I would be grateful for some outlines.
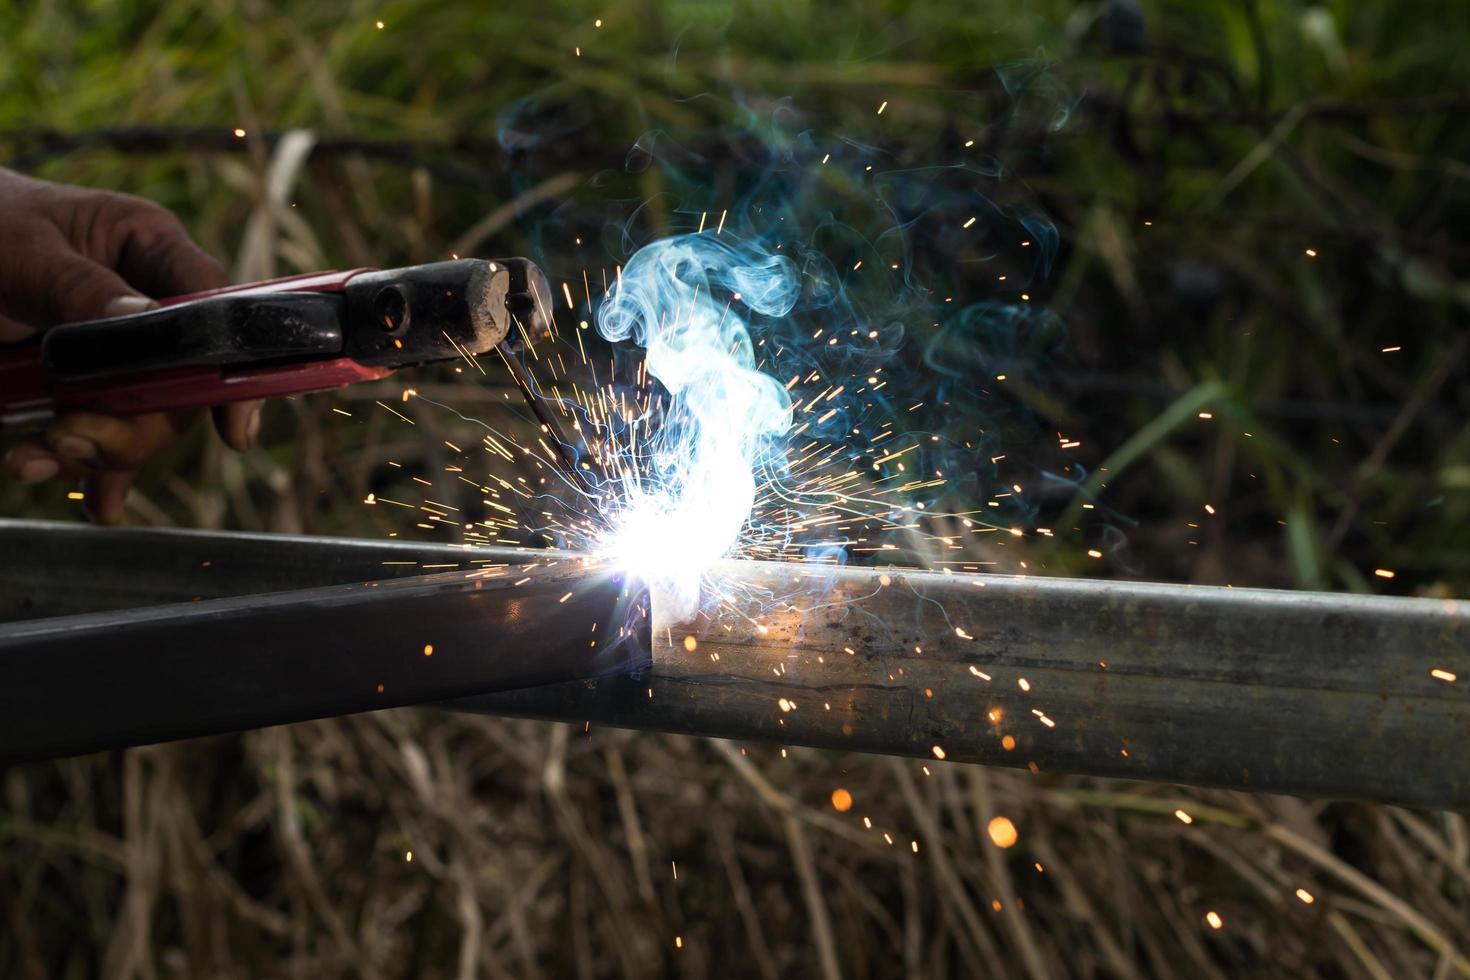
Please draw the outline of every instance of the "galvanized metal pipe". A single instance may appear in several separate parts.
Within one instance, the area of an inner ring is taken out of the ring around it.
[[[1470,603],[1114,582],[727,562],[715,573],[728,600],[709,621],[655,625],[653,663],[642,670],[457,700],[456,709],[925,757],[974,762],[1319,796],[1375,799],[1434,807],[1470,809]],[[237,568],[235,589],[249,587],[255,560],[278,544],[299,564],[292,574],[371,575],[385,561],[468,562],[461,549],[340,540],[76,528],[50,536],[52,526],[0,521],[0,550],[26,534],[72,563],[105,550],[125,535],[134,577],[153,580],[159,599],[174,598],[206,577],[170,563],[207,552]],[[46,607],[45,589],[0,571],[0,597],[28,589],[31,608]],[[1431,669],[1459,678],[1437,680]]]

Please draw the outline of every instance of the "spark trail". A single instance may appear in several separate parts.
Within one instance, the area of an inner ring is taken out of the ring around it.
[[[559,546],[632,569],[654,589],[661,620],[684,620],[739,597],[736,585],[712,581],[707,570],[728,556],[839,565],[851,560],[950,571],[1027,570],[1024,545],[1052,529],[1035,526],[1039,495],[1026,477],[1004,478],[1003,467],[1034,475],[1031,465],[1007,458],[1020,432],[989,433],[987,399],[1003,399],[1008,375],[1023,380],[1035,359],[1026,326],[1046,322],[1026,291],[1048,270],[1054,245],[1038,222],[930,183],[927,175],[897,174],[890,185],[914,218],[879,207],[858,228],[818,218],[824,206],[812,193],[825,169],[814,160],[743,195],[740,207],[698,215],[698,229],[644,244],[621,266],[562,267],[542,305],[547,335],[518,330],[522,348],[498,366],[468,359],[457,369],[467,378],[502,384],[501,367],[542,406],[530,425],[484,423],[437,399],[434,404],[482,427],[479,444],[445,443],[457,456],[442,472],[406,473],[422,503],[393,486],[367,502],[416,512],[419,530],[448,532],[466,545]],[[412,422],[411,401],[433,400],[407,389],[378,403],[396,426]],[[1062,461],[1082,443],[1057,433]],[[987,264],[996,274],[972,277],[962,262]],[[876,184],[859,193],[872,203],[890,192]],[[515,411],[514,392],[497,393]]]
[[[893,409],[881,332],[842,322],[845,346],[870,345],[874,354],[844,375],[822,362],[840,341],[823,298],[815,315],[801,303],[820,277],[771,246],[708,230],[657,241],[638,250],[625,266],[581,272],[578,294],[563,280],[544,318],[550,334],[538,340],[524,332],[512,375],[531,388],[579,446],[578,480],[567,479],[564,452],[544,425],[530,441],[405,388],[396,407],[377,401],[397,424],[411,424],[407,402],[428,401],[484,428],[477,449],[445,442],[459,457],[442,475],[479,490],[485,517],[464,522],[441,489],[417,504],[371,494],[364,503],[414,509],[420,530],[454,527],[467,544],[523,545],[537,537],[631,569],[656,589],[661,620],[690,619],[703,598],[721,605],[725,590],[705,574],[721,558],[738,557],[844,563],[850,556],[885,553],[908,564],[979,572],[998,563],[974,547],[984,535],[1015,539],[1050,529],[1023,529],[989,519],[983,508],[945,509],[952,482],[943,468],[927,469],[929,456],[976,452],[973,442],[902,427],[902,416],[926,406],[923,397]],[[588,351],[592,319],[600,335],[616,346],[603,357]],[[556,310],[588,316],[568,331],[557,321]],[[1021,494],[1021,486],[999,486],[988,506]],[[484,366],[467,359],[460,373],[484,376]],[[412,475],[426,490],[439,484]]]

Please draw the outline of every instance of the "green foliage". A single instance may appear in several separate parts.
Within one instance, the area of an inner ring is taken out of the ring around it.
[[[1001,537],[986,556],[1029,572],[1470,595],[1470,247],[1470,127],[1470,3],[1207,0],[955,4],[949,0],[693,0],[520,4],[251,0],[38,0],[0,5],[0,160],[53,179],[129,191],[167,203],[243,280],[327,266],[409,264],[464,252],[534,254],[564,280],[615,259],[625,242],[692,227],[702,209],[727,207],[749,177],[727,139],[752,132],[777,145],[807,130],[823,141],[868,147],[895,169],[963,166],[986,196],[1050,215],[1063,243],[1056,270],[1035,296],[1067,325],[1066,357],[1011,389],[1015,412],[995,428],[1081,441],[1061,458],[1088,471],[1043,493],[1037,517],[1055,536]],[[354,975],[597,975],[816,975],[810,907],[829,902],[842,965],[851,976],[1035,975],[1470,976],[1470,965],[1420,922],[1464,938],[1466,823],[1457,816],[1094,781],[771,749],[417,712],[383,713],[10,771],[0,829],[0,962],[21,976]],[[412,430],[374,406],[408,386],[459,411],[508,425],[510,389],[438,366],[382,384],[270,404],[261,448],[234,457],[201,427],[140,477],[129,511],[140,522],[371,535],[451,535],[362,496],[423,497],[412,477],[443,475],[470,424],[426,411]],[[629,148],[646,135],[706,138],[708,183],[696,194],[657,167],[626,173]],[[0,486],[0,514],[79,516],[63,487]],[[310,129],[320,142],[300,170],[270,179],[280,132]],[[830,169],[820,187],[858,212],[874,198],[862,173]],[[507,221],[498,211],[550,178],[575,189]],[[1002,856],[979,829],[998,811],[1016,819],[1022,842]],[[859,801],[844,824],[825,809],[835,785]],[[582,220],[644,201],[633,220]],[[824,896],[805,894],[795,864],[825,883]],[[1224,915],[1223,931],[1200,924],[1207,908]]]
[[[252,276],[319,265],[402,264],[442,256],[473,222],[537,180],[566,171],[606,178],[575,193],[583,209],[622,194],[647,198],[634,238],[677,227],[680,204],[656,169],[616,179],[628,148],[647,133],[798,132],[878,147],[900,166],[995,166],[994,194],[1028,199],[1058,224],[1064,256],[1043,297],[1069,326],[1073,379],[1029,400],[1041,423],[1084,442],[1078,453],[1116,512],[1138,518],[1128,575],[1356,587],[1375,566],[1400,570],[1390,587],[1466,591],[1466,350],[1457,344],[1470,295],[1461,226],[1466,224],[1468,64],[1457,49],[1470,30],[1470,7],[1242,2],[1033,4],[668,2],[496,6],[396,0],[379,4],[52,2],[0,9],[0,153],[47,177],[144,193],[180,210],[203,243]],[[231,494],[219,488],[221,458],[200,438],[164,464],[201,475],[204,499],[160,471],[140,483],[157,517],[372,531],[354,507],[369,473],[351,459],[360,443],[325,426],[326,398],[275,410],[273,447],[247,459]],[[297,127],[362,144],[317,151],[298,177],[287,216],[271,213],[266,184],[272,133]],[[1031,557],[1054,571],[1099,570],[1083,556],[1077,499]],[[1225,379],[1214,422],[1175,419],[1180,403]],[[67,507],[54,492],[4,489],[6,512]],[[477,246],[546,251],[529,220]],[[48,149],[36,130],[95,135],[80,147]],[[1204,538],[1187,533],[1207,501],[1220,509]],[[159,127],[176,137],[143,148],[127,134]],[[1280,533],[1293,515],[1307,515],[1321,533]],[[1119,452],[1132,464],[1126,473],[1094,470]],[[1230,541],[1254,543],[1248,561],[1231,560]],[[266,242],[247,255],[245,228]],[[731,190],[716,183],[710,207]],[[349,458],[303,459],[330,450]]]

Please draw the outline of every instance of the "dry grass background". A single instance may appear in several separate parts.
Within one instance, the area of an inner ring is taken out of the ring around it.
[[[703,89],[784,92],[847,112],[859,133],[882,94],[915,131],[954,129],[1014,97],[1023,109],[983,128],[987,150],[1019,171],[1060,226],[1065,252],[1048,301],[1067,319],[1083,361],[1104,372],[1029,409],[1087,439],[1111,474],[1110,500],[1144,522],[1130,534],[1133,578],[1465,594],[1467,451],[1463,325],[1464,138],[1453,118],[1465,72],[1439,11],[1194,2],[1146,12],[1147,43],[1125,51],[1115,5],[997,11],[961,23],[945,4],[916,4],[900,19],[879,4],[853,3],[842,18],[794,4],[775,21],[680,4],[489,15],[408,2],[297,13],[268,3],[120,4],[115,17],[67,2],[0,13],[4,143],[10,160],[48,176],[146,193],[174,205],[242,280],[324,265],[392,264],[490,248],[536,249],[526,221],[650,127],[701,123]],[[455,715],[402,710],[6,770],[0,808],[0,975],[8,977],[1193,976],[1470,977],[1470,835],[1462,816]],[[270,405],[263,447],[237,458],[199,431],[140,481],[129,510],[138,523],[375,535],[403,529],[360,496],[392,484],[383,459],[439,470],[438,444],[461,423],[431,415],[412,436],[369,413],[347,426],[331,408],[356,409],[399,389],[371,387]],[[531,151],[534,167],[504,161],[494,122],[511,97],[546,89],[588,134]],[[419,389],[470,412],[494,412],[508,392],[436,369],[413,376]],[[58,491],[0,488],[4,514],[71,515]],[[1076,542],[1037,541],[1028,555],[1054,573],[1092,571]],[[1238,523],[1208,527],[1192,550],[1179,540],[1203,500],[1231,501]],[[995,85],[989,66],[1048,65],[1016,93]],[[1185,423],[1206,399],[1235,424],[1198,432]],[[1019,841],[1001,850],[985,829],[996,815],[1013,820]],[[233,142],[233,125],[298,136]],[[1375,352],[1400,340],[1413,359],[1384,364]],[[1078,111],[1041,149],[1059,105]],[[1308,241],[1325,251],[1309,272],[1296,260]],[[1375,564],[1401,570],[1391,587],[1370,579]],[[654,200],[657,176],[643,175],[632,192]],[[829,799],[840,786],[856,801],[844,814]],[[1201,309],[1198,282],[1225,282]],[[581,22],[607,16],[606,38]],[[680,42],[681,60],[650,59]]]
[[[1467,975],[1467,835],[1462,816],[1063,777],[788,749],[526,722],[401,710],[11,770],[6,776],[3,963],[9,977],[944,976],[1245,976],[1442,977]],[[1019,841],[1002,851],[985,830],[996,815],[1013,821]],[[829,800],[837,786],[852,793],[853,809],[839,814]]]

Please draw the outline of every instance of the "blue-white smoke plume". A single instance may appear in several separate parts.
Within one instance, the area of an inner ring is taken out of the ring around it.
[[[611,559],[630,568],[655,590],[665,614],[685,619],[697,609],[702,572],[733,548],[751,512],[759,473],[778,473],[784,459],[784,437],[791,424],[791,402],[783,385],[758,369],[747,314],[778,318],[790,312],[801,290],[800,277],[793,263],[783,256],[706,232],[656,241],[635,252],[597,316],[598,331],[609,341],[631,340],[646,349],[646,371],[666,388],[668,399],[658,417],[642,421],[657,428],[643,457],[613,461],[621,493],[606,496],[619,501],[603,548]]]

